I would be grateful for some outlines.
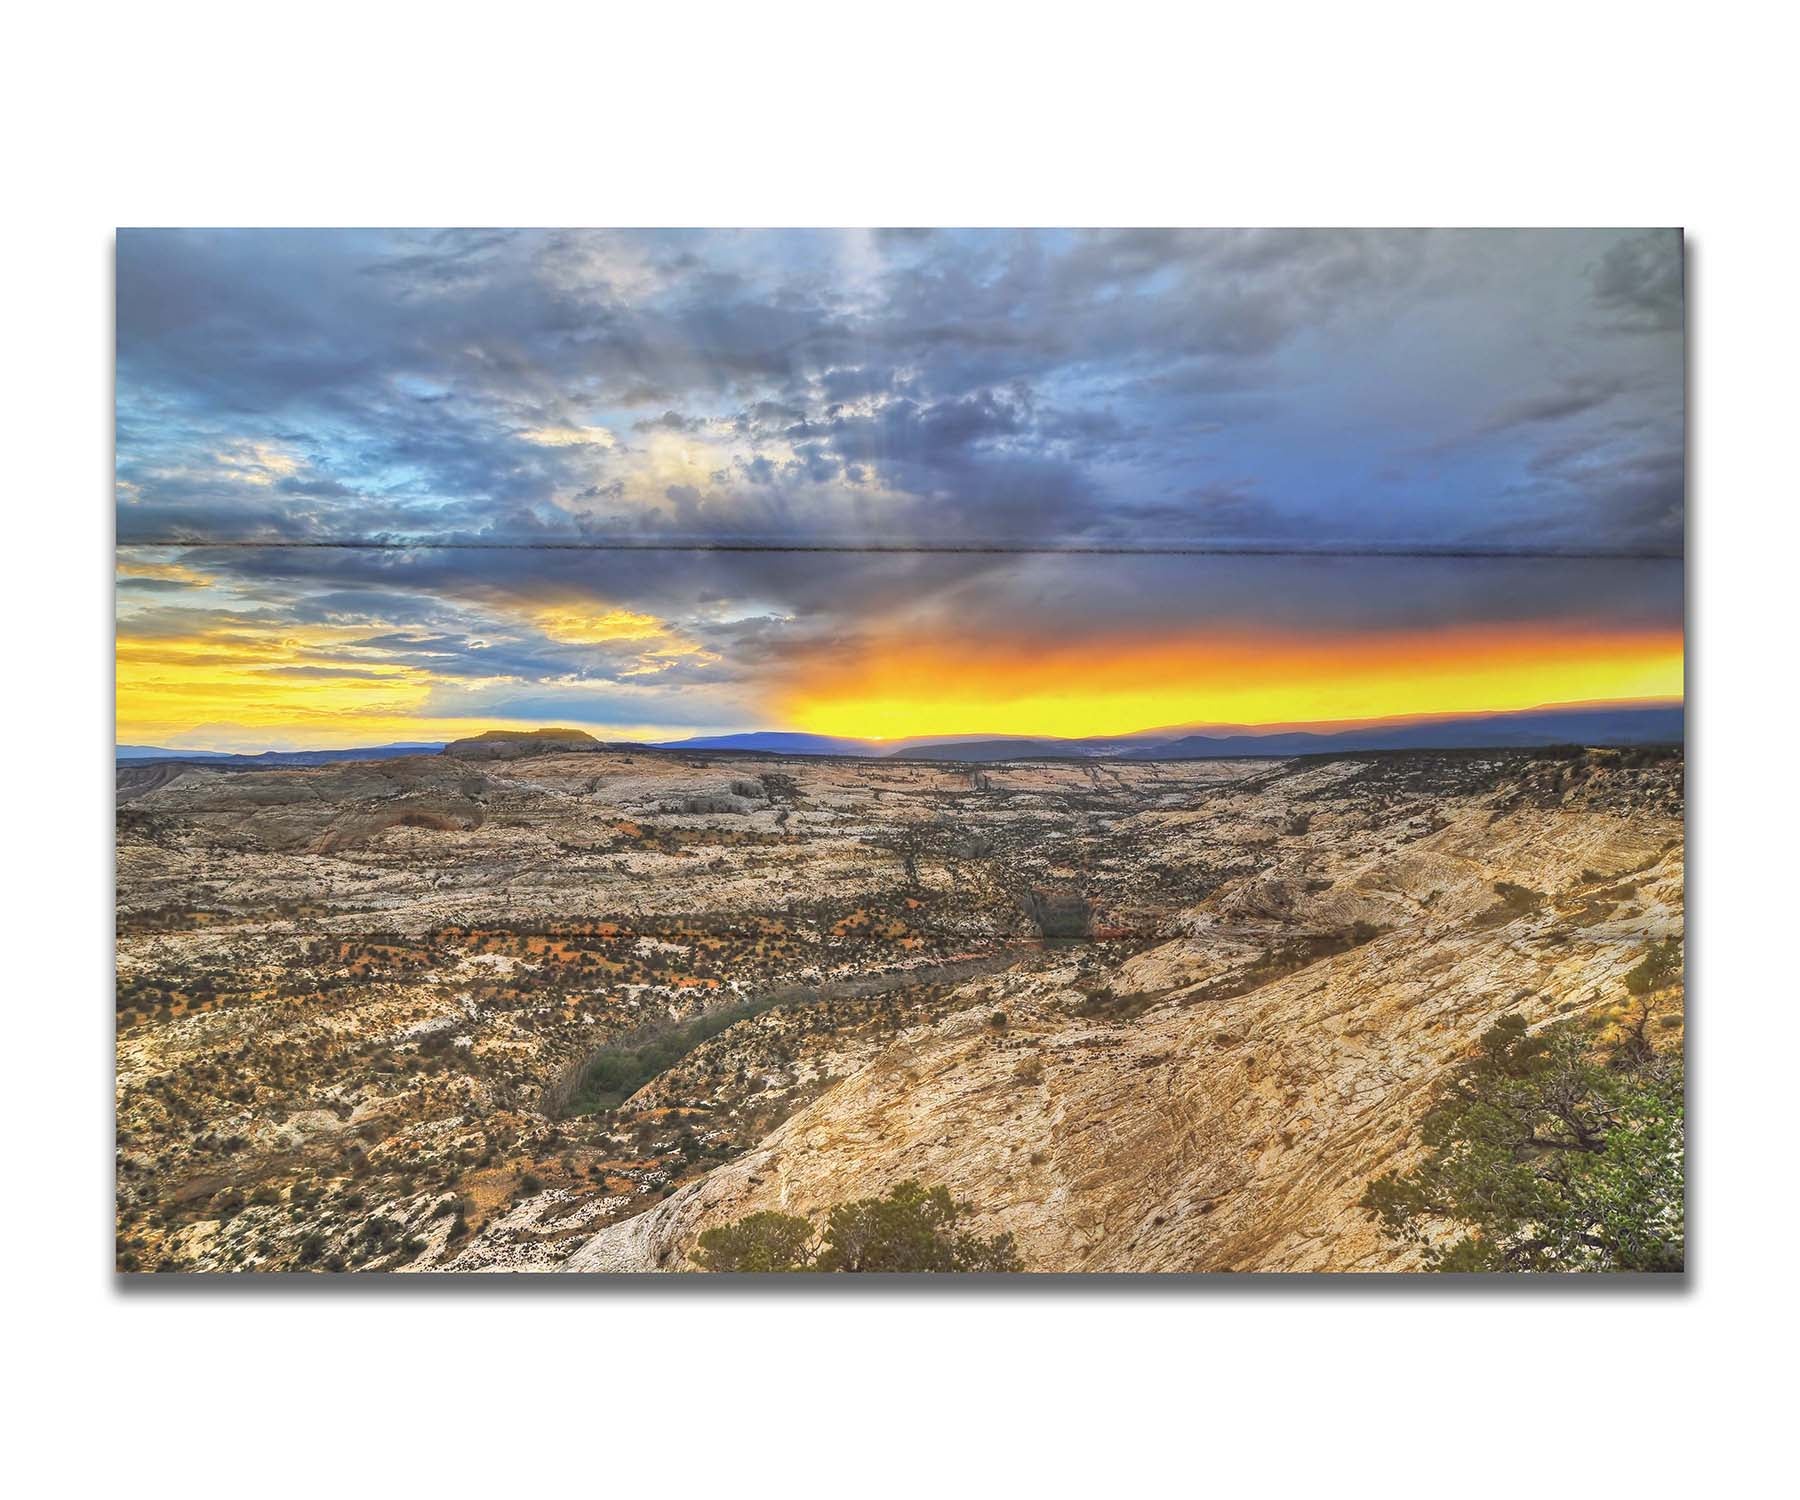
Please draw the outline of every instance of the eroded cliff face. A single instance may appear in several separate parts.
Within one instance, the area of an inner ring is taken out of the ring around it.
[[[1573,788],[1550,795],[1481,797],[1434,814],[1441,826],[1417,838],[1315,862],[1315,875],[1261,873],[1186,914],[1191,932],[1120,964],[1105,997],[1081,965],[1053,959],[967,988],[967,1004],[895,1038],[749,1152],[638,1216],[599,1232],[565,1263],[568,1270],[681,1270],[704,1229],[766,1208],[818,1218],[833,1203],[879,1194],[907,1177],[945,1185],[980,1211],[971,1229],[1013,1234],[1028,1268],[1043,1271],[1323,1271],[1407,1269],[1411,1253],[1385,1242],[1356,1203],[1370,1178],[1409,1161],[1431,1092],[1496,1019],[1516,1013],[1535,1023],[1623,998],[1622,977],[1653,939],[1681,933],[1683,869],[1678,809],[1657,799],[1609,808]],[[1328,931],[1360,921],[1387,929],[1353,947],[1270,974],[1267,955],[1295,931]]]

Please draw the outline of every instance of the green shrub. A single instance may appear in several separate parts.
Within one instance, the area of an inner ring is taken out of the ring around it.
[[[1640,996],[1658,992],[1680,982],[1684,973],[1680,943],[1675,938],[1667,938],[1651,947],[1640,961],[1625,976],[1626,989],[1633,995]]]
[[[956,1224],[971,1211],[967,1205],[956,1203],[942,1185],[928,1190],[910,1179],[894,1188],[885,1198],[860,1200],[831,1209],[818,1265],[820,1270],[889,1272],[1014,1271],[1022,1268],[1009,1234],[984,1239],[958,1229]]]
[[[659,1027],[623,1038],[597,1051],[583,1066],[573,1096],[562,1113],[578,1117],[616,1108],[645,1084],[665,1072],[693,1050],[737,1022],[776,1007],[775,1000],[741,1002],[709,1011],[683,1023]]]
[[[1388,1173],[1372,1182],[1360,1202],[1394,1240],[1419,1246],[1427,1268],[1442,1271],[1679,1271],[1684,1263],[1684,1101],[1681,1063],[1641,1048],[1621,1046],[1610,1058],[1597,1056],[1594,1027],[1564,1020],[1533,1034],[1517,1016],[1504,1018],[1483,1035],[1477,1055],[1457,1070],[1423,1123],[1424,1158],[1409,1174]],[[1462,1232],[1446,1242],[1445,1225]]]
[[[898,1184],[884,1197],[857,1200],[830,1208],[821,1237],[808,1219],[767,1211],[703,1232],[692,1260],[705,1271],[931,1272],[1009,1272],[1024,1269],[1009,1234],[983,1238],[957,1227],[973,1210],[953,1200],[944,1186],[928,1189],[911,1180]]]
[[[811,1260],[809,1247],[814,1235],[814,1227],[807,1219],[770,1211],[753,1214],[737,1222],[707,1230],[700,1237],[693,1259],[702,1270],[713,1272],[786,1272],[807,1269]]]

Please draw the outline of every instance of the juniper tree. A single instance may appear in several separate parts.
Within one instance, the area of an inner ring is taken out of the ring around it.
[[[1384,1175],[1371,1183],[1360,1202],[1394,1238],[1420,1246],[1427,1267],[1443,1271],[1669,1271],[1682,1269],[1684,1252],[1684,1106],[1681,1062],[1623,1047],[1611,1058],[1602,1056],[1590,1028],[1568,1020],[1533,1034],[1517,1016],[1500,1021],[1482,1037],[1477,1055],[1458,1069],[1423,1123],[1424,1157],[1414,1171]],[[1461,1235],[1445,1242],[1443,1226],[1459,1227]]]

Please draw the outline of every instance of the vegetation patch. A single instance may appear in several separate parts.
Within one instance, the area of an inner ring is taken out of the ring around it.
[[[1533,914],[1542,906],[1546,898],[1542,892],[1506,881],[1497,881],[1494,886],[1495,894],[1500,897],[1499,902],[1478,915],[1474,922],[1477,927],[1501,925]]]
[[[1235,998],[1314,963],[1364,945],[1382,934],[1385,929],[1364,921],[1357,921],[1350,926],[1330,933],[1308,935],[1272,944],[1247,967],[1222,975],[1196,988],[1182,1002],[1187,1005]]]
[[[927,1189],[912,1179],[896,1186],[885,1197],[861,1199],[831,1207],[822,1231],[805,1218],[766,1211],[704,1232],[691,1259],[700,1270],[712,1272],[1010,1272],[1024,1269],[1010,1234],[982,1238],[959,1226],[974,1210],[954,1200],[943,1185]]]
[[[777,998],[747,1001],[709,1011],[684,1022],[638,1029],[594,1053],[578,1070],[569,1099],[551,1112],[567,1116],[588,1115],[616,1108],[645,1084],[681,1060],[700,1045],[735,1024],[783,1003]]]
[[[1680,1057],[1657,1053],[1642,1024],[1627,1027],[1609,1045],[1595,1019],[1567,1019],[1533,1033],[1514,1015],[1488,1029],[1475,1056],[1457,1070],[1423,1124],[1424,1158],[1413,1171],[1377,1177],[1360,1201],[1394,1240],[1420,1246],[1426,1268],[1439,1271],[1680,1271],[1684,1264],[1684,1075]],[[1642,996],[1679,961],[1671,945],[1661,945],[1634,971]]]

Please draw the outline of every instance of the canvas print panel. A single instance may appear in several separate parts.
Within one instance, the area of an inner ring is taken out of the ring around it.
[[[1009,1272],[1672,1271],[1683,1266],[1683,375],[1680,235],[1668,231],[125,232],[118,247],[118,1266],[125,1271]]]

